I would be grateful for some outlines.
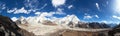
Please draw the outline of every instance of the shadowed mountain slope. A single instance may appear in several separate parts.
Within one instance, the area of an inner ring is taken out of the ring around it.
[[[0,35],[3,36],[34,36],[34,34],[30,33],[27,31],[18,27],[9,17],[4,16],[0,15]]]

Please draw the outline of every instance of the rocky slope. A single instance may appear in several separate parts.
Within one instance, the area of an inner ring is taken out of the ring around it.
[[[9,18],[5,16],[0,15],[0,36],[33,36],[35,35],[25,30],[20,28]]]
[[[92,22],[91,23],[79,22],[76,24],[75,24],[71,22],[68,24],[68,25],[73,28],[89,28],[93,29],[106,28],[111,28],[109,25],[109,24],[104,23]]]
[[[111,30],[110,30],[108,34],[110,35],[108,36],[115,36],[115,34],[119,34],[120,32],[120,24],[116,26]]]

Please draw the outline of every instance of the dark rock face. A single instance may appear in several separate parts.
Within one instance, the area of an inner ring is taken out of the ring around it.
[[[65,32],[61,35],[64,36],[107,36],[109,35],[105,33],[108,33],[105,31],[97,32],[93,32],[81,31],[70,30]]]
[[[10,18],[0,15],[0,35],[3,36],[34,36],[34,34],[30,33],[27,31],[18,27]]]
[[[114,36],[114,34],[119,33],[120,33],[120,25],[119,25],[115,27],[110,31],[108,32],[109,36]]]
[[[110,26],[104,23],[92,22],[90,23],[79,23],[75,26],[81,28],[91,28],[95,29],[104,28],[110,28]]]
[[[92,22],[93,23],[89,23],[90,28],[110,28],[110,26],[108,26],[108,25],[104,23]]]
[[[107,24],[112,28],[113,28],[118,25],[114,23],[109,23],[111,24]]]

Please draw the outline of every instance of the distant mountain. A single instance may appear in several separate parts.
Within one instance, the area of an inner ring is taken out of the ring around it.
[[[34,36],[34,34],[27,31],[18,27],[16,24],[17,23],[15,23],[8,17],[0,15],[0,36]]]
[[[67,15],[67,16],[58,20],[55,20],[55,23],[68,26],[76,26],[74,25],[78,24],[79,20],[80,21],[77,16],[73,15]]]
[[[25,17],[21,16],[15,23],[20,24],[28,24],[27,19],[26,21]]]
[[[80,28],[91,28],[95,29],[102,28],[110,28],[110,26],[108,24],[104,23],[93,22],[87,23],[83,22],[79,22],[75,27]]]
[[[75,25],[75,27],[80,28],[89,28],[89,24],[84,22],[77,22],[79,23]]]
[[[112,28],[113,28],[119,24],[111,23],[109,24],[108,25]]]
[[[66,24],[70,23],[71,22],[75,24],[76,24],[80,21],[77,16],[73,15],[69,15],[65,17],[60,20],[60,21],[64,22],[62,21],[66,22]]]
[[[104,23],[92,22],[93,23],[89,23],[89,27],[92,28],[110,28],[110,26],[105,23]]]

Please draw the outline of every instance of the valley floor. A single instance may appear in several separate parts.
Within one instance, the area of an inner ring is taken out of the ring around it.
[[[38,24],[35,25],[31,24],[21,24],[17,25],[21,28],[22,28],[28,31],[33,33],[37,36],[86,36],[84,35],[88,36],[92,36],[95,35],[96,36],[100,36],[101,33],[103,36],[108,36],[108,31],[112,29],[107,28],[105,29],[94,29],[80,28],[70,28],[65,26],[57,25],[56,26],[44,25],[40,24],[42,25]]]

